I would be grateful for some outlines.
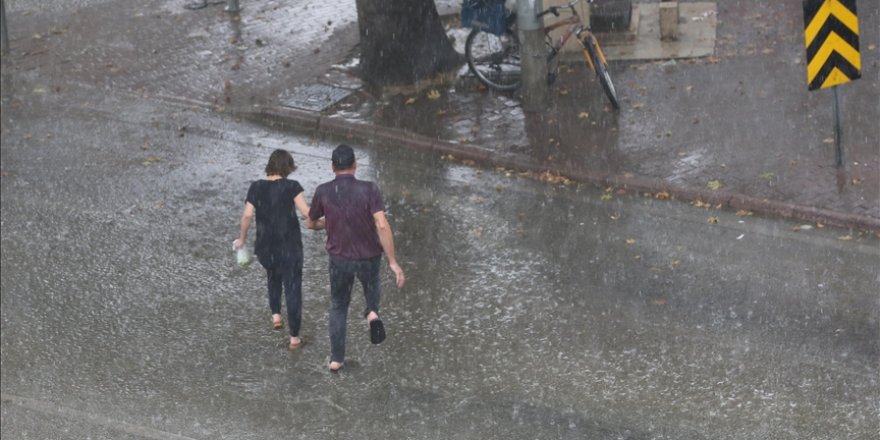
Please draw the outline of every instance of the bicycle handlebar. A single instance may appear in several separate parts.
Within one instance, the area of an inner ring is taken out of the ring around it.
[[[559,6],[553,6],[548,8],[548,9],[537,14],[537,18],[540,18],[549,13],[551,13],[558,18],[559,14],[559,9],[564,8]],[[564,7],[571,9],[572,13],[576,13],[574,6],[581,0],[572,0]],[[593,0],[585,0],[589,3],[593,3]]]

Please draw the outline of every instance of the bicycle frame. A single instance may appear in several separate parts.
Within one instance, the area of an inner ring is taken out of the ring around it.
[[[550,45],[553,51],[548,57],[548,60],[556,56],[571,37],[572,35],[576,36],[581,48],[584,58],[591,69],[595,69],[591,58],[588,53],[581,36],[583,34],[587,34],[594,44],[602,63],[607,63],[604,53],[590,30],[586,28],[580,16],[574,6],[578,3],[578,0],[574,0],[567,4],[567,8],[570,10],[571,16],[554,22],[544,27],[544,32],[547,39],[552,42],[551,32],[565,26],[570,26],[559,38],[557,41]],[[537,16],[540,17],[546,14],[551,13],[557,16],[559,7],[551,7]]]

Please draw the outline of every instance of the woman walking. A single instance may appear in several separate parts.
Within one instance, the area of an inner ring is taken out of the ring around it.
[[[277,330],[283,328],[281,309],[281,295],[283,290],[286,304],[290,337],[288,349],[294,351],[304,346],[304,340],[299,336],[302,312],[302,283],[303,249],[299,219],[296,210],[304,217],[308,217],[309,207],[305,200],[303,188],[298,181],[286,178],[296,169],[293,157],[287,150],[277,149],[271,154],[265,169],[266,178],[252,182],[246,196],[244,211],[241,218],[239,238],[233,243],[236,250],[244,247],[252,218],[256,217],[256,239],[254,251],[260,264],[265,268],[267,275],[268,302],[272,315],[272,327]],[[320,229],[323,223],[315,223],[313,229]]]

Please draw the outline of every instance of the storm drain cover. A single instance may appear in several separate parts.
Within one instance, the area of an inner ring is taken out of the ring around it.
[[[321,111],[333,105],[352,94],[352,90],[321,84],[314,84],[301,87],[281,98],[282,105],[294,108],[311,111]]]

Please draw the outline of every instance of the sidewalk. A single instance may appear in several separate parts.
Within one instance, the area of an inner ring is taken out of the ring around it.
[[[39,89],[72,96],[119,91],[143,98],[184,100],[216,111],[338,138],[431,149],[448,158],[478,162],[483,166],[533,172],[561,183],[564,178],[693,203],[790,218],[796,221],[880,230],[880,88],[878,84],[880,4],[865,1],[859,5],[863,78],[840,87],[845,167],[840,171],[834,164],[832,99],[830,90],[806,92],[801,3],[772,2],[758,9],[748,0],[719,0],[715,56],[691,60],[612,61],[610,70],[621,98],[621,111],[611,112],[593,76],[580,64],[564,71],[552,89],[553,101],[547,113],[524,114],[517,96],[481,90],[465,72],[458,84],[436,89],[440,96],[432,100],[428,89],[412,95],[373,97],[364,91],[348,66],[357,56],[357,21],[353,0],[334,3],[307,1],[291,6],[283,2],[242,3],[241,20],[233,20],[217,6],[191,12],[173,1],[154,0],[131,5],[116,1],[63,12],[28,11],[26,7],[8,11],[12,54],[3,56],[3,107]],[[285,106],[285,100],[299,87],[325,83],[354,93],[321,112],[298,110]],[[454,4],[444,1],[441,10],[454,13]]]
[[[716,55],[702,59],[612,62],[612,73],[623,103],[619,114],[609,109],[593,76],[581,65],[572,65],[552,88],[553,100],[550,110],[541,114],[525,114],[516,95],[495,93],[479,88],[465,71],[456,86],[419,93],[376,99],[362,91],[319,113],[298,111],[279,103],[265,107],[259,115],[309,131],[348,138],[437,150],[438,154],[497,167],[565,178],[680,200],[703,206],[721,207],[749,213],[777,215],[798,221],[879,230],[880,226],[880,96],[877,69],[878,5],[865,5],[860,11],[864,78],[840,87],[845,166],[839,170],[835,165],[831,90],[807,92],[805,76],[801,5],[776,3],[759,11],[751,11],[747,2],[723,1],[718,5],[719,23]],[[350,88],[351,77],[337,71],[335,75],[326,77],[324,82]]]

